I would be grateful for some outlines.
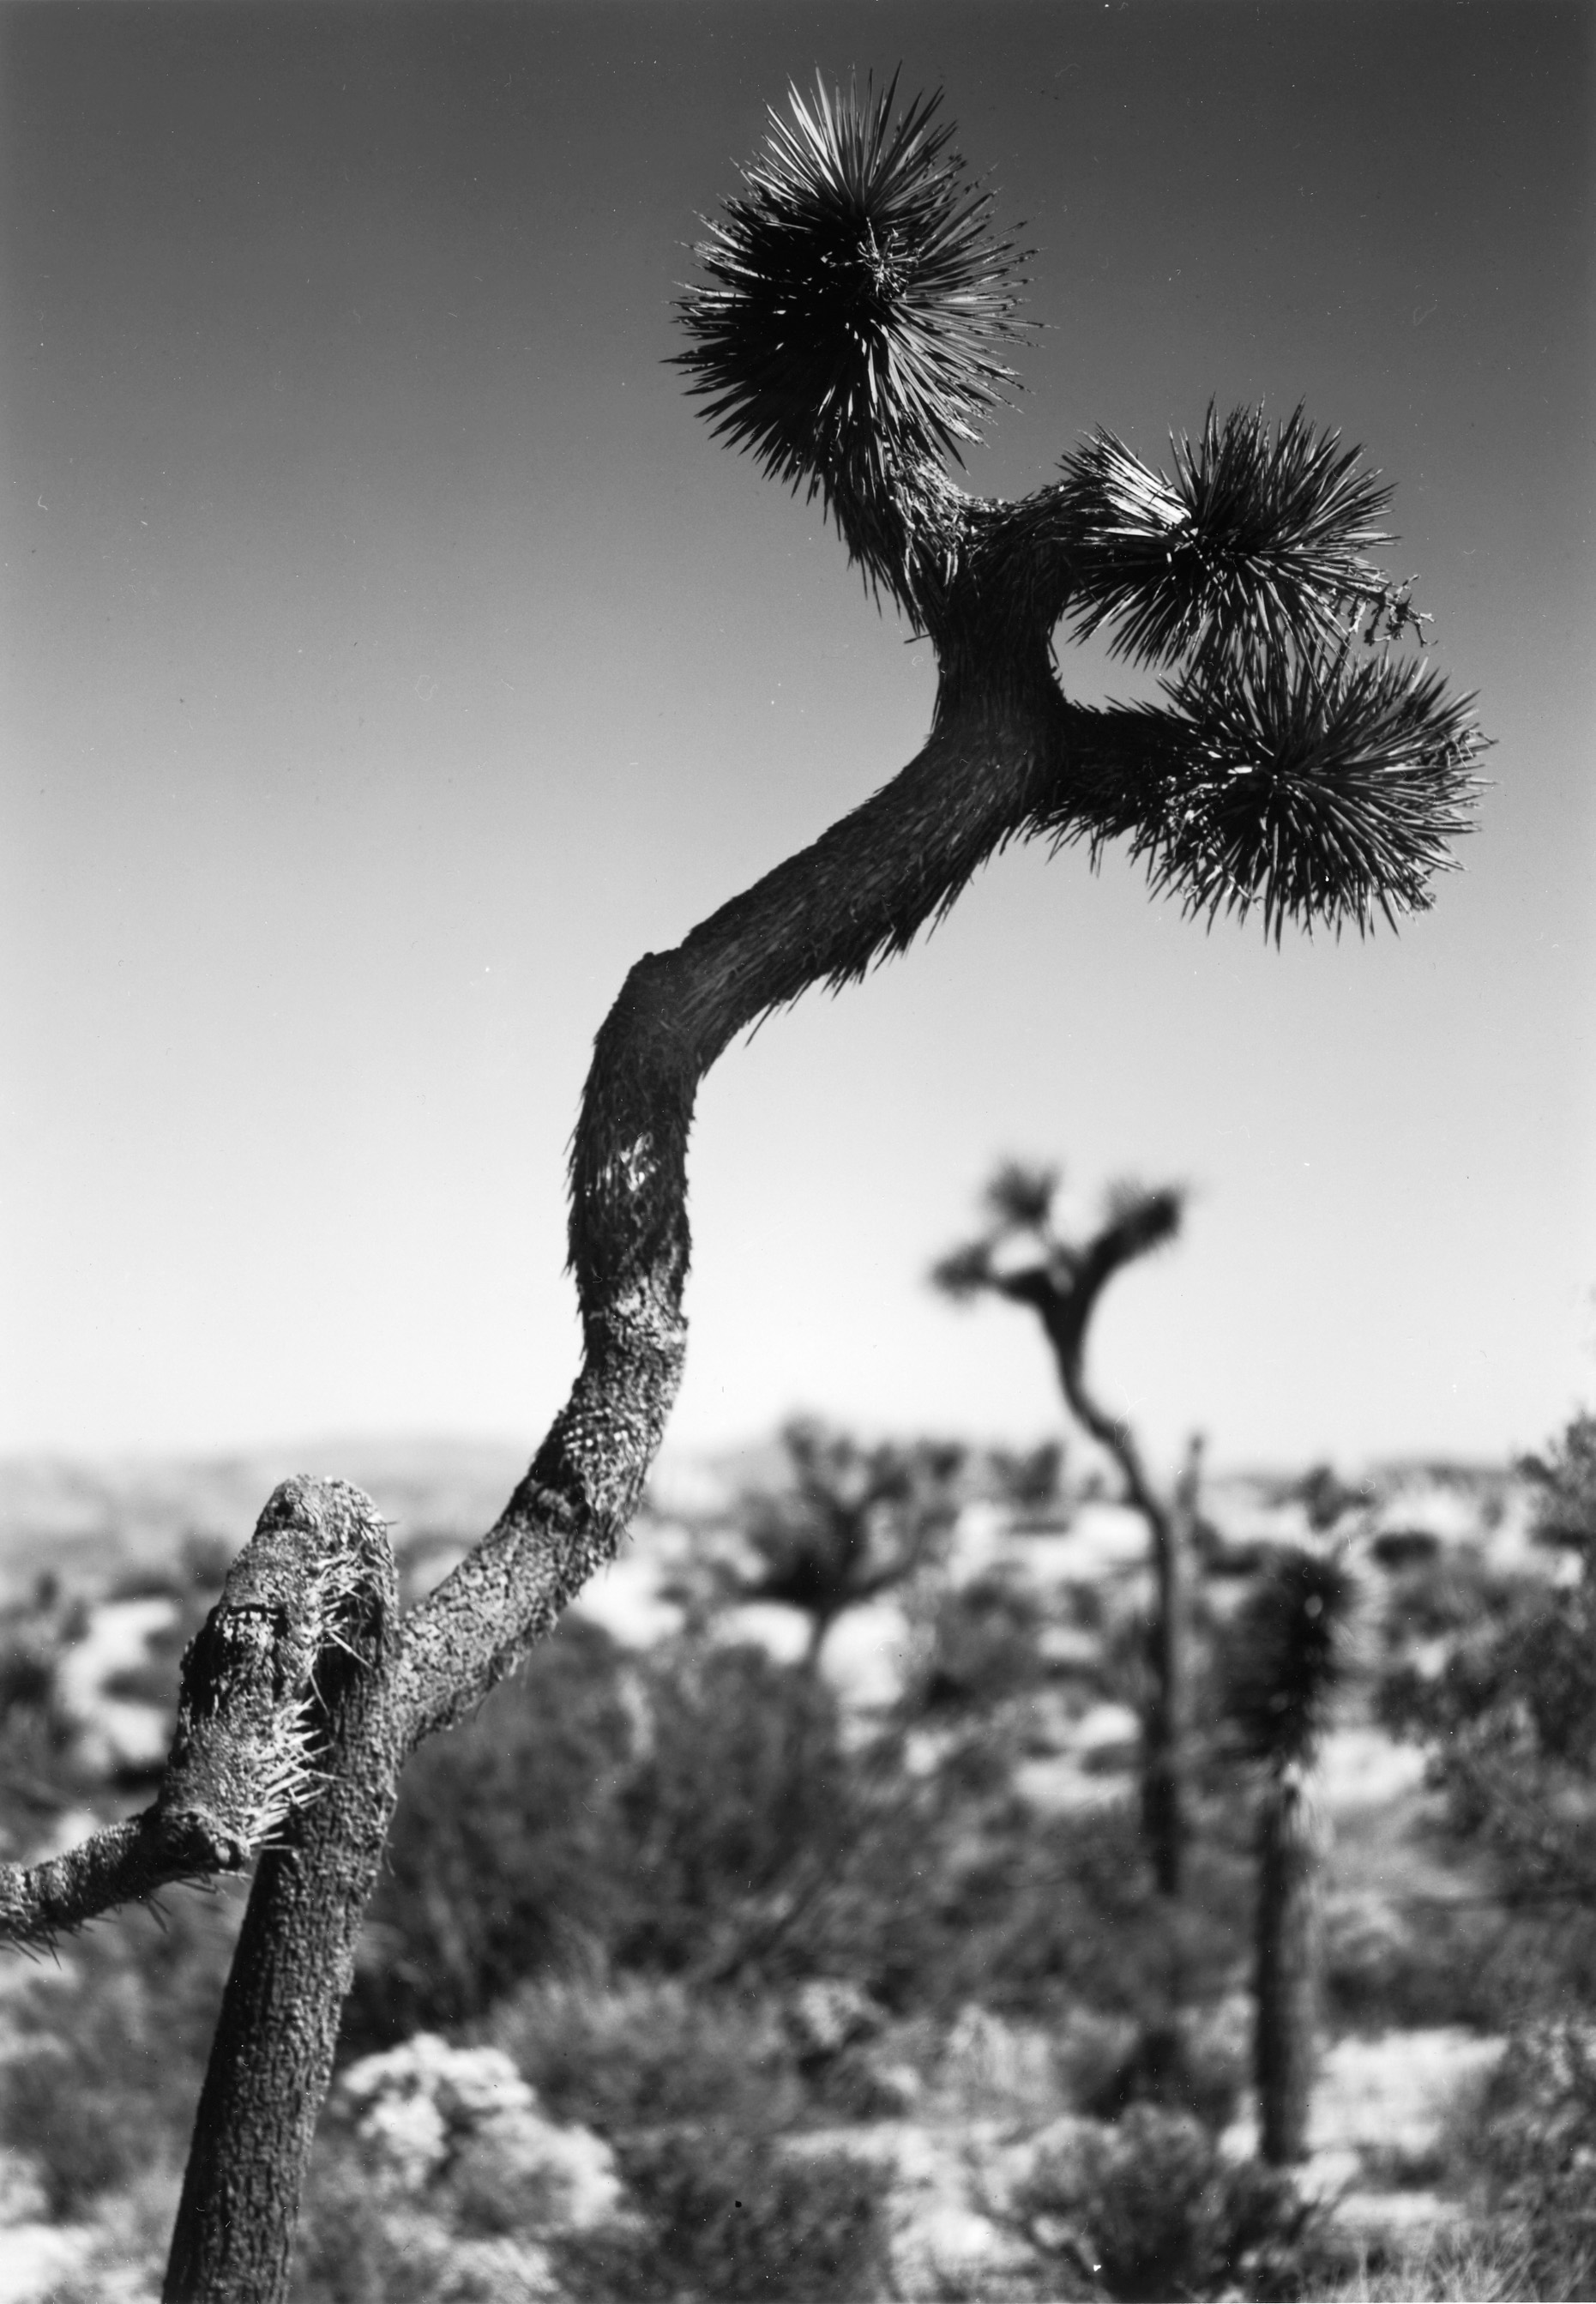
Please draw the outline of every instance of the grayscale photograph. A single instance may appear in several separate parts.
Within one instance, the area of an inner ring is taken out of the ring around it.
[[[0,0],[0,2304],[1358,2304],[1596,2296],[1596,0]]]

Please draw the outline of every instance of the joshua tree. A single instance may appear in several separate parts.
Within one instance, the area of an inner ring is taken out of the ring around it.
[[[1331,1703],[1346,1671],[1348,1622],[1356,1594],[1352,1578],[1338,1558],[1291,1546],[1271,1562],[1232,1624],[1224,1659],[1223,1705],[1244,1754],[1264,1773],[1258,1817],[1258,1875],[1254,1957],[1254,2077],[1259,2097],[1261,2156],[1276,2166],[1305,2159],[1316,2058],[1321,1883],[1328,1835],[1313,1781]]]
[[[178,1740],[154,1807],[64,1858],[0,1876],[0,1927],[32,1941],[169,1881],[258,1866],[205,2087],[166,2283],[168,2299],[275,2300],[284,2294],[298,2198],[360,1922],[407,1754],[465,1713],[539,1639],[626,1532],[677,1387],[685,1349],[686,1147],[697,1082],[739,1031],[816,983],[850,983],[949,906],[983,861],[1016,838],[1128,847],[1192,911],[1338,926],[1422,907],[1466,815],[1481,737],[1467,706],[1390,644],[1414,625],[1407,595],[1369,561],[1388,491],[1299,412],[1272,432],[1257,411],[1208,419],[1164,477],[1106,433],[1073,452],[1052,484],[1013,504],[967,496],[945,468],[1010,381],[1001,353],[1017,336],[1017,251],[988,231],[992,199],[966,179],[931,97],[898,108],[891,89],[793,103],[699,251],[705,278],[681,302],[688,377],[714,429],[824,505],[855,562],[935,649],[941,676],[929,738],[897,778],[665,952],[641,957],[599,1031],[572,1147],[570,1241],[584,1349],[572,1391],[497,1522],[448,1578],[401,1621],[385,1531],[371,1503],[339,1482],[292,1479],[277,1491],[184,1664]],[[1169,669],[1162,707],[1092,710],[1065,699],[1051,658],[1058,627],[1109,626],[1124,653]]]
[[[1102,1292],[1116,1274],[1177,1235],[1182,1216],[1182,1195],[1170,1187],[1150,1191],[1128,1183],[1110,1192],[1103,1224],[1084,1243],[1067,1242],[1055,1230],[1051,1215],[1059,1182],[1058,1172],[1009,1163],[1000,1168],[985,1190],[989,1224],[977,1240],[950,1253],[933,1270],[933,1283],[958,1300],[989,1292],[1033,1309],[1043,1326],[1068,1405],[1078,1422],[1112,1457],[1121,1475],[1125,1501],[1144,1519],[1151,1541],[1156,1593],[1149,1643],[1153,1688],[1144,1723],[1143,1821],[1157,1886],[1169,1898],[1180,1894],[1184,1849],[1184,1574],[1196,1501],[1197,1442],[1171,1502],[1164,1499],[1150,1477],[1130,1424],[1104,1408],[1087,1382],[1085,1362],[1088,1329]]]
[[[794,1420],[781,1433],[792,1478],[785,1487],[751,1491],[741,1499],[737,1518],[762,1565],[755,1574],[730,1573],[722,1596],[738,1604],[769,1601],[794,1607],[809,1620],[806,1668],[817,1671],[825,1639],[841,1615],[908,1581],[950,1532],[958,1508],[955,1480],[963,1461],[963,1449],[925,1442],[907,1448],[889,1443],[869,1447],[809,1420]]]

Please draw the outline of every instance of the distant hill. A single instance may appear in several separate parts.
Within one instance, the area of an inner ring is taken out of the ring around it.
[[[493,1522],[529,1461],[530,1447],[487,1440],[336,1438],[213,1457],[123,1456],[100,1459],[36,1454],[0,1460],[0,1580],[13,1590],[47,1568],[94,1583],[115,1572],[168,1561],[189,1535],[215,1536],[241,1549],[274,1487],[294,1472],[336,1475],[367,1491],[392,1523],[400,1546],[423,1537],[476,1537]]]
[[[219,1537],[232,1548],[243,1546],[272,1488],[291,1472],[335,1473],[367,1491],[392,1523],[398,1550],[445,1553],[480,1536],[492,1523],[527,1466],[531,1443],[353,1436],[205,1457],[29,1455],[0,1460],[0,1598],[15,1594],[47,1568],[92,1588],[122,1573],[169,1562],[189,1536]],[[1473,1536],[1509,1550],[1523,1543],[1527,1502],[1523,1478],[1506,1466],[1408,1461],[1365,1468],[1338,1485],[1362,1505],[1364,1528],[1424,1531],[1445,1542]],[[745,1488],[780,1482],[785,1460],[775,1440],[702,1455],[666,1449],[650,1491],[664,1517],[689,1519],[727,1505]],[[1304,1475],[1271,1470],[1220,1472],[1204,1484],[1203,1510],[1233,1540],[1278,1539],[1308,1532]],[[1075,1501],[1086,1504],[1093,1483]]]

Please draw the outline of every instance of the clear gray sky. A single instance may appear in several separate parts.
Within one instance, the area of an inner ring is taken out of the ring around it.
[[[1004,857],[925,944],[839,1000],[815,995],[729,1053],[703,1094],[692,1165],[697,1251],[680,1444],[741,1439],[803,1404],[874,1429],[1043,1436],[1058,1415],[1040,1337],[1002,1306],[956,1313],[923,1284],[1000,1153],[1058,1159],[1083,1199],[1124,1172],[1193,1186],[1187,1239],[1122,1284],[1101,1321],[1100,1381],[1167,1454],[1197,1424],[1228,1461],[1441,1450],[1484,1456],[1540,1441],[1596,1389],[1592,744],[1592,8],[1546,0],[1064,0],[898,4],[138,5],[0,12],[4,250],[0,1448],[216,1447],[354,1430],[539,1436],[576,1363],[562,1248],[562,1158],[592,1035],[626,970],[883,781],[917,749],[933,697],[928,654],[866,602],[834,535],[710,439],[666,364],[688,247],[791,80],[902,68],[906,89],[942,84],[966,152],[1036,250],[1023,398],[970,468],[982,490],[1024,491],[1099,421],[1157,461],[1170,428],[1257,396],[1343,428],[1396,482],[1397,573],[1417,572],[1439,659],[1497,738],[1480,826],[1430,916],[1360,947],[1187,924],[1119,859]],[[1129,676],[1064,649],[1075,693],[1134,693]]]

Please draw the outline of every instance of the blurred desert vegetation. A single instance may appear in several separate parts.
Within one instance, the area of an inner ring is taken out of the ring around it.
[[[1596,2285],[1596,1963],[1590,1819],[1596,1804],[1596,1419],[1583,1419],[1523,1465],[1406,1464],[1210,1477],[1194,1524],[1189,1872],[1177,1917],[1153,1890],[1137,1808],[1151,1584],[1144,1530],[1083,1454],[861,1440],[808,1422],[719,1461],[665,1461],[629,1549],[523,1670],[412,1763],[346,2017],[339,2076],[323,2122],[296,2279],[302,2304],[705,2298],[1580,2297]],[[147,1800],[165,1751],[178,1661],[281,1464],[0,1466],[0,1823],[11,1857],[36,1855]],[[0,2298],[153,2299],[199,2077],[242,1899],[226,1889],[118,1913],[0,1980]],[[1307,2163],[1287,2172],[1259,2162],[1248,2058],[1257,1783],[1221,1703],[1238,1627],[1285,1554],[1333,1557],[1357,1590],[1349,1663],[1319,1756],[1331,1834],[1323,1880],[1322,2049]],[[518,1469],[511,1451],[339,1449],[390,1516],[411,1594],[433,1583],[482,1528]]]

